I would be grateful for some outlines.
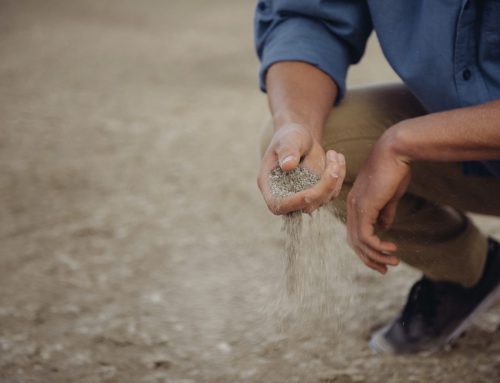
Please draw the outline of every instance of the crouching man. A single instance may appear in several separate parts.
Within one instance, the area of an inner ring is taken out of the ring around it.
[[[267,92],[272,116],[272,125],[264,135],[263,156],[258,183],[269,209],[277,215],[299,210],[310,212],[333,199],[346,222],[349,243],[364,264],[382,274],[402,261],[422,271],[423,276],[411,289],[405,306],[393,321],[373,335],[369,345],[378,352],[408,353],[440,348],[459,335],[475,315],[492,303],[500,287],[500,244],[480,231],[464,213],[471,212],[500,216],[500,2],[494,0],[420,1],[378,0],[259,0],[255,17],[255,41],[261,64],[261,88]],[[362,58],[367,39],[372,31],[376,32],[387,60],[404,83],[345,90],[345,79],[348,67]],[[277,165],[287,172],[300,164],[322,175],[321,181],[313,188],[278,201],[269,191],[268,173]]]

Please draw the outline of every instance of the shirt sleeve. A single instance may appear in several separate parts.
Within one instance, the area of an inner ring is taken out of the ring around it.
[[[339,89],[338,102],[345,93],[345,84],[346,76],[349,65],[357,63],[363,55],[367,40],[372,30],[372,24],[366,0],[258,0],[254,21],[255,43],[257,54],[261,62],[259,77],[261,90],[266,91],[265,79],[267,71],[272,64],[282,61],[299,61],[308,63],[315,66],[330,76],[335,82]]]

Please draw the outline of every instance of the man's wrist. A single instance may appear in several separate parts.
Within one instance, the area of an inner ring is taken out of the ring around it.
[[[308,131],[313,139],[320,142],[322,137],[322,129],[320,125],[307,122],[300,118],[289,115],[286,116],[274,116],[273,119],[274,131],[275,133],[279,130],[283,128],[294,128],[303,129]]]
[[[406,125],[406,121],[403,121],[389,128],[382,136],[379,141],[382,149],[395,158],[406,163],[410,163],[415,159],[413,155],[415,148],[412,148],[410,134],[411,132]]]

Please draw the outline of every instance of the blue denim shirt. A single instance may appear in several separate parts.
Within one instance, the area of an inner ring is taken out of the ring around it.
[[[261,61],[260,81],[261,89],[265,91],[265,73],[271,64],[281,61],[302,61],[314,65],[332,77],[339,88],[339,101],[345,93],[345,78],[350,65],[358,62],[363,55],[366,43],[371,31],[375,30],[385,56],[391,66],[429,113],[480,104],[500,98],[500,0],[258,0],[255,16],[255,40],[257,53]],[[467,162],[463,168],[470,174],[500,176],[500,161]]]

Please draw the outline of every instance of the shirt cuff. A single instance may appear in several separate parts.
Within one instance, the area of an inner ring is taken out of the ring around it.
[[[304,18],[289,18],[277,25],[267,38],[262,52],[260,74],[260,89],[266,93],[265,77],[270,66],[280,61],[296,61],[305,62],[316,67],[331,77],[338,87],[337,103],[342,99],[345,93],[345,81],[348,68],[352,60],[348,51],[343,42],[326,28],[321,22]]]

